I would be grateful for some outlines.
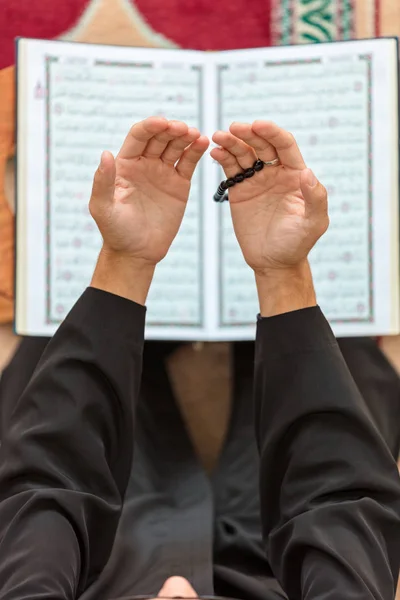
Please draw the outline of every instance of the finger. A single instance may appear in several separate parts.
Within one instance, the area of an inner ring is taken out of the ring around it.
[[[213,141],[230,152],[230,153],[236,157],[237,161],[243,170],[244,169],[251,168],[257,159],[257,156],[253,148],[230,132],[218,131],[213,136]]]
[[[125,139],[119,152],[117,158],[126,159],[132,159],[141,156],[151,138],[167,129],[169,123],[166,119],[159,117],[151,117],[133,125]]]
[[[305,211],[306,217],[316,217],[321,218],[321,223],[325,216],[328,220],[327,201],[327,191],[323,185],[318,181],[313,172],[309,169],[304,169],[300,175],[300,181],[301,189],[305,203]]]
[[[237,174],[242,172],[242,169],[239,164],[235,156],[229,153],[229,151],[224,148],[219,147],[213,149],[210,153],[211,157],[219,163],[223,169],[225,174],[227,178],[233,177]]]
[[[113,156],[110,152],[106,151],[102,153],[102,154],[99,166],[94,176],[91,196],[89,206],[90,212],[95,219],[98,211],[111,204],[112,204],[114,196],[116,171],[115,160]]]
[[[255,133],[250,124],[236,122],[231,124],[230,128],[230,132],[237,137],[253,148],[258,158],[265,162],[273,160],[277,158],[277,152],[273,145]]]
[[[306,168],[306,166],[299,148],[293,135],[272,122],[260,121],[255,121],[252,125],[252,130],[258,135],[274,146],[282,164],[287,167],[301,170]]]
[[[187,148],[184,151],[176,166],[176,170],[183,178],[190,180],[200,159],[209,146],[209,139],[205,136],[201,136],[196,140]]]
[[[166,148],[162,154],[161,158],[164,162],[168,164],[175,165],[181,156],[184,150],[193,142],[200,137],[200,132],[195,128],[189,128],[188,132],[184,135],[173,140],[169,142]]]
[[[178,121],[169,121],[167,129],[151,138],[143,152],[143,156],[150,158],[159,158],[166,148],[170,141],[187,133],[188,127],[185,123]]]

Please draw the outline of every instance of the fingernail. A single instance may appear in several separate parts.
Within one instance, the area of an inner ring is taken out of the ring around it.
[[[317,179],[315,175],[311,169],[308,170],[307,181],[309,186],[314,188],[317,183]]]

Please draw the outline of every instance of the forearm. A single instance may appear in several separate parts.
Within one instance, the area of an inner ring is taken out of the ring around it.
[[[269,558],[275,573],[289,596],[309,599],[346,597],[392,599],[400,560],[400,493],[396,466],[386,446],[373,424],[368,411],[349,373],[329,327],[318,308],[309,308],[261,320],[258,326],[255,385],[257,436],[261,457],[261,502],[263,533]]]
[[[316,298],[309,262],[306,260],[295,267],[289,267],[282,269],[269,269],[255,274],[258,295],[260,308],[260,314],[264,317],[269,317],[317,305]]]
[[[137,259],[128,255],[121,253],[109,251],[104,248],[100,253],[90,286],[117,295],[132,301],[141,305],[145,304],[155,270],[155,266],[141,259]]]
[[[5,430],[1,448],[0,487],[0,586],[2,598],[11,598],[24,585],[31,598],[39,597],[46,591],[56,598],[72,598],[89,584],[92,576],[104,566],[112,546],[131,465],[135,405],[140,383],[145,309],[123,298],[89,288],[68,316],[47,347],[30,382],[17,403]]]

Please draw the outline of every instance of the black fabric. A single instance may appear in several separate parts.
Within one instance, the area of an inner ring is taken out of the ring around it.
[[[220,461],[210,481],[198,461],[180,415],[166,371],[165,357],[177,345],[165,343],[146,343],[139,395],[145,309],[108,293],[88,289],[49,344],[44,339],[25,339],[0,381],[1,430],[0,497],[0,599],[77,598],[104,600],[132,594],[155,594],[167,577],[177,574],[187,577],[199,593],[268,600],[287,597],[282,587],[291,599],[393,598],[400,557],[400,501],[397,471],[393,457],[398,451],[399,379],[372,340],[346,340],[340,343],[358,389],[319,309],[310,309],[259,321],[256,348],[255,396],[253,401],[254,344],[240,343],[232,345],[233,394],[231,420]]]
[[[375,422],[396,460],[398,459],[400,451],[400,378],[383,354],[375,340],[370,338],[348,338],[339,340],[339,346],[348,367],[368,407]]]
[[[284,315],[285,328],[280,317],[259,321],[257,334],[255,368],[255,411],[256,433],[260,454],[260,473],[261,519],[267,554],[274,572],[290,598],[393,598],[400,560],[399,515],[399,484],[396,464],[352,378],[328,324],[319,310],[313,308]]]

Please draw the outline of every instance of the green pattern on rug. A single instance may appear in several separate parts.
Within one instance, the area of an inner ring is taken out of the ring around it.
[[[280,5],[281,27],[280,43],[284,45],[289,44],[328,42],[338,40],[347,40],[353,38],[353,28],[354,8],[352,0],[281,0]]]

